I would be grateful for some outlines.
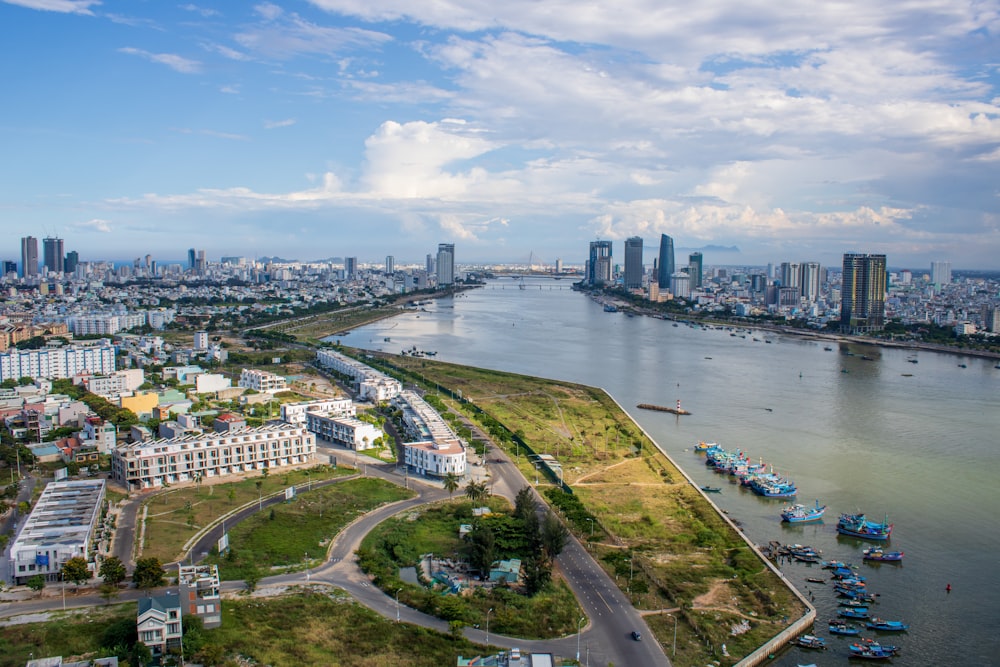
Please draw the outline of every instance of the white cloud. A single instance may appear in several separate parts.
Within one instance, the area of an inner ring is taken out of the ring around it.
[[[138,56],[150,61],[168,66],[178,72],[185,73],[198,73],[201,69],[201,63],[175,54],[163,53],[155,53],[131,47],[118,48],[119,52]]]
[[[79,231],[84,232],[89,231],[103,233],[111,233],[112,231],[109,221],[102,219],[92,219],[84,222],[73,223],[73,227]]]
[[[100,0],[1,0],[5,3],[43,11],[92,15],[91,6],[97,6],[101,4]]]
[[[263,124],[266,129],[272,129],[292,126],[296,124],[296,119],[292,118],[280,120],[275,121],[269,120],[265,120]]]
[[[234,36],[235,41],[248,50],[273,58],[286,59],[305,54],[322,55],[339,58],[340,52],[347,49],[376,47],[392,39],[384,33],[349,27],[327,27],[310,22],[293,13],[286,16],[279,7],[269,4],[256,6],[256,12],[267,20],[264,24],[248,27]]]
[[[222,13],[214,9],[203,7],[190,3],[179,6],[181,9],[191,12],[196,13],[205,18],[220,17]]]

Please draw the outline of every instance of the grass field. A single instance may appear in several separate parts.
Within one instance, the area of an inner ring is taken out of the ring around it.
[[[300,667],[304,665],[335,665],[341,667],[438,667],[455,664],[458,655],[469,657],[482,653],[482,649],[462,638],[445,635],[406,624],[396,624],[357,604],[341,592],[298,591],[278,597],[264,598],[251,597],[223,601],[223,622],[221,627],[203,632],[203,647],[190,660],[204,664],[231,667],[253,664],[277,667]],[[111,655],[107,650],[94,654],[105,643],[116,641],[118,632],[130,625],[134,637],[135,602],[107,607],[93,608],[82,614],[57,614],[48,622],[0,627],[0,667],[22,667],[29,659],[61,655],[65,657]]]
[[[163,562],[171,562],[182,556],[181,547],[202,528],[229,512],[259,498],[280,491],[288,486],[353,474],[354,468],[319,466],[270,473],[267,477],[256,475],[227,482],[193,484],[167,489],[148,498],[143,504],[146,510],[146,523],[140,557],[158,557]],[[259,491],[256,484],[259,480],[261,484]],[[144,515],[140,507],[139,518]]]
[[[582,613],[572,593],[558,576],[541,591],[530,597],[508,588],[473,586],[471,594],[460,596],[446,594],[403,582],[398,577],[399,567],[416,566],[422,555],[429,554],[458,561],[464,558],[466,542],[459,537],[459,525],[473,523],[472,502],[457,499],[415,510],[383,522],[366,536],[358,553],[363,568],[375,577],[375,583],[390,595],[399,589],[399,599],[409,606],[450,621],[458,621],[466,625],[484,625],[488,609],[492,609],[491,626],[497,633],[532,639],[557,637],[572,634]],[[488,505],[496,513],[508,513],[511,508],[509,502],[500,497],[492,497],[476,506]],[[501,547],[497,558],[526,557],[523,553],[505,553]]]
[[[415,493],[380,479],[371,477],[353,479],[299,494],[294,500],[252,516],[230,529],[230,551],[224,556],[212,555],[205,562],[219,564],[221,580],[244,580],[247,567],[262,568],[265,576],[275,573],[274,568],[291,569],[314,565],[323,560],[329,543],[343,527],[360,515],[384,504],[412,497]]]
[[[596,521],[573,526],[580,538],[587,541],[596,558],[613,575],[638,608],[646,610],[678,609],[677,665],[699,665],[714,660],[729,665],[758,647],[806,610],[799,600],[759,558],[605,392],[596,388],[409,357],[379,355],[398,367],[419,374],[431,390],[438,386],[456,391],[524,440],[535,452],[553,455],[562,464],[563,478]],[[528,479],[535,479],[534,465],[508,438],[498,438]],[[660,641],[673,643],[672,619],[650,623]],[[752,620],[750,632],[732,637],[731,628],[745,619]],[[453,411],[473,412],[460,402],[442,395],[442,400]],[[725,642],[731,657],[724,657],[717,648]]]

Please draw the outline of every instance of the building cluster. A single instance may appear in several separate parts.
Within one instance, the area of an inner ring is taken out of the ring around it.
[[[336,373],[345,376],[351,381],[353,390],[357,393],[360,400],[365,400],[377,403],[392,400],[402,391],[402,385],[399,381],[356,360],[331,349],[320,349],[317,354],[317,364]]]
[[[592,241],[582,283],[591,286],[618,286],[656,302],[685,298],[695,310],[716,311],[730,310],[738,316],[768,315],[806,320],[810,326],[823,327],[837,321],[845,333],[863,333],[881,330],[890,319],[899,318],[904,324],[929,323],[953,328],[957,334],[1000,333],[1000,283],[984,278],[966,277],[954,279],[949,261],[932,261],[929,273],[915,275],[912,270],[889,271],[885,254],[845,253],[841,267],[828,268],[815,261],[785,262],[763,268],[705,267],[701,252],[690,253],[686,265],[676,266],[673,238],[663,234],[650,271],[643,261],[643,239],[637,236],[625,240],[624,266],[614,263],[612,241]]]
[[[466,446],[441,416],[414,391],[404,390],[392,401],[401,412],[406,435],[413,440],[403,443],[404,462],[409,469],[421,475],[436,477],[443,477],[451,474],[462,476],[466,471]]]

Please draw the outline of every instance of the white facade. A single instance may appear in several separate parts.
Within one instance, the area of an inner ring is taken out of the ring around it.
[[[131,490],[155,488],[168,484],[192,481],[202,476],[208,478],[225,476],[267,468],[271,469],[311,462],[315,455],[315,438],[305,427],[286,424],[269,424],[256,428],[230,433],[210,433],[132,443],[118,447],[112,454],[112,477]]]
[[[10,549],[11,578],[17,583],[24,583],[27,578],[40,574],[51,580],[57,579],[65,562],[74,557],[84,557],[93,566],[90,549],[100,517],[100,513],[105,494],[105,480],[83,480],[76,481],[53,482],[46,487]]]
[[[264,393],[273,393],[287,390],[287,385],[285,379],[281,376],[270,372],[253,369],[242,369],[238,386]]]
[[[220,374],[203,373],[195,376],[195,390],[197,394],[206,393],[212,393],[224,390],[230,388],[232,384],[230,379]]]
[[[374,449],[376,440],[385,436],[384,432],[373,424],[351,417],[333,417],[321,413],[309,412],[307,416],[307,427],[310,432],[332,442],[344,445],[355,450]]]
[[[158,660],[164,656],[168,650],[180,647],[183,635],[181,602],[178,595],[169,595],[147,598],[139,598],[136,624],[138,640],[149,648],[154,658]]]
[[[115,372],[115,349],[107,339],[88,345],[77,344],[58,347],[50,347],[34,350],[13,350],[0,354],[0,381],[25,377],[52,379],[67,378],[84,373],[89,373],[94,375],[109,374]]]
[[[327,399],[292,403],[282,403],[281,408],[281,419],[287,423],[299,425],[307,423],[307,413],[312,412],[339,417],[352,417],[356,415],[356,409],[350,399]]]
[[[207,350],[209,343],[209,337],[207,331],[199,331],[194,334],[193,345],[193,349],[198,350]]]
[[[466,454],[464,446],[457,440],[449,442],[413,442],[404,444],[404,463],[418,474],[439,477],[446,476],[449,472],[461,476],[466,472]]]
[[[402,383],[356,360],[329,349],[322,349],[317,352],[317,361],[320,365],[347,376],[353,380],[357,388],[360,399],[376,402],[388,401],[394,399],[402,390]]]
[[[143,326],[147,323],[147,319],[145,312],[133,314],[95,314],[70,317],[69,326],[74,335],[111,335],[121,331]]]

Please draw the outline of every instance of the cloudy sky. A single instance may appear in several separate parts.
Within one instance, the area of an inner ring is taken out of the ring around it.
[[[0,226],[6,239],[0,258],[17,259],[20,236],[58,235],[84,259],[183,258],[188,247],[205,248],[209,257],[278,255],[302,260],[353,254],[362,261],[419,260],[440,242],[455,242],[457,261],[583,262],[591,239],[611,239],[620,258],[625,237],[643,236],[650,264],[661,232],[671,235],[680,250],[704,249],[707,265],[816,260],[836,265],[845,251],[886,252],[890,266],[928,267],[931,260],[950,260],[954,268],[1000,268],[1000,2],[993,0],[802,1],[548,0],[311,0],[175,3],[166,0],[0,0]]]

